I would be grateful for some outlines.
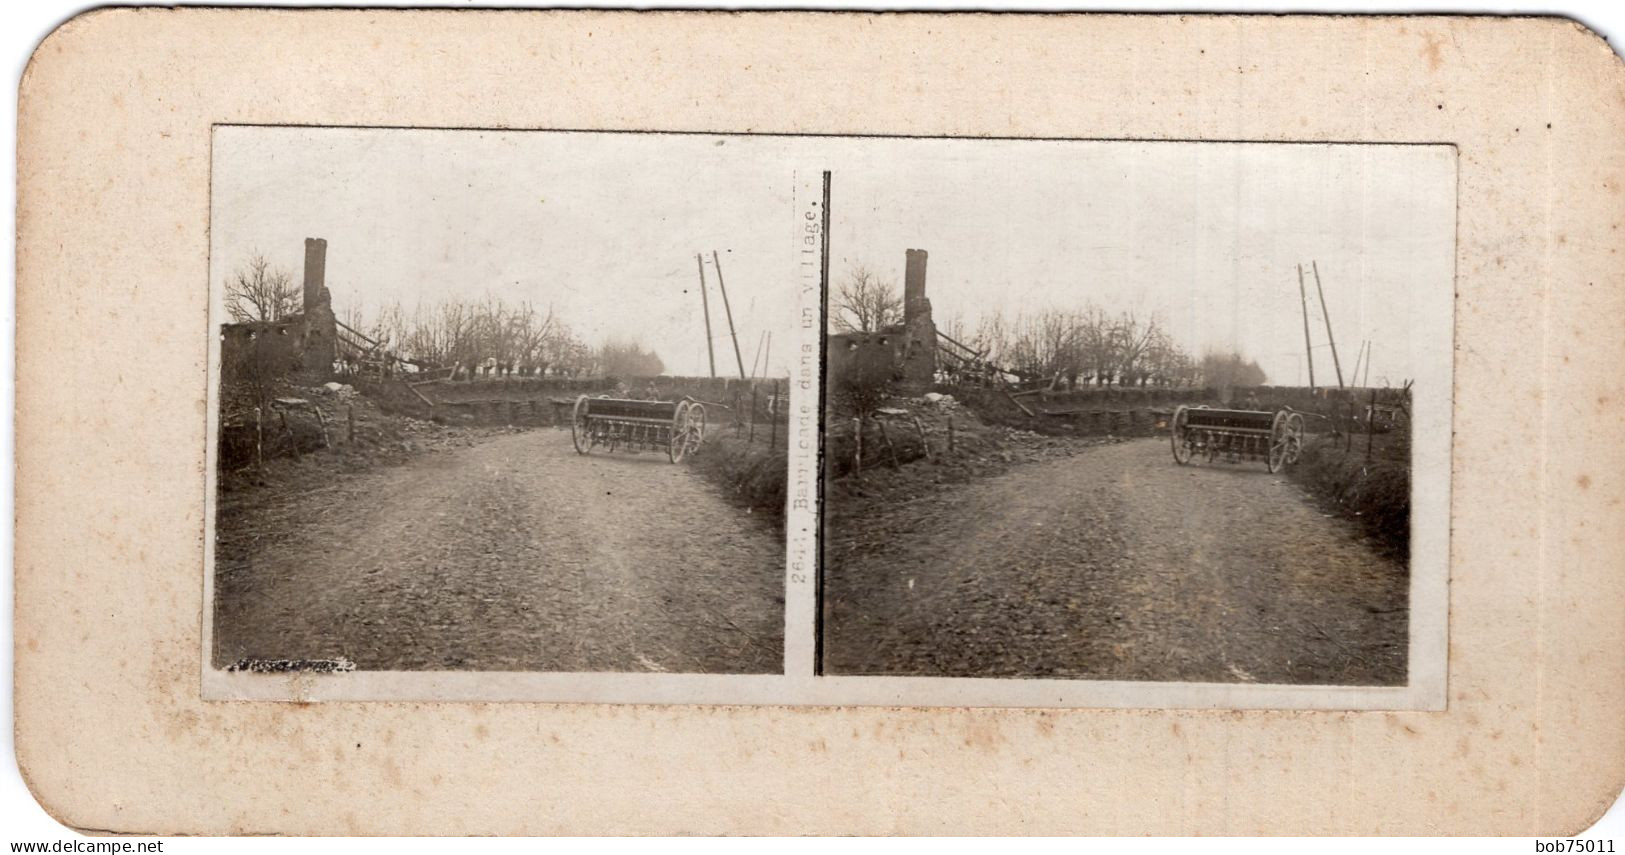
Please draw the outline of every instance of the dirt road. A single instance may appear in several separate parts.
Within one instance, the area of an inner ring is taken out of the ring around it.
[[[567,432],[548,430],[501,436],[403,465],[338,479],[320,490],[237,511],[223,503],[217,561],[216,664],[223,667],[241,658],[349,658],[361,669],[441,669],[767,673],[782,670],[783,552],[775,533],[726,501],[695,474],[655,453],[576,455]]]
[[[829,673],[1057,677],[1173,681],[1376,684],[1406,681],[1407,570],[1376,552],[1345,522],[1327,515],[1295,484],[1258,463],[1175,465],[1166,440],[1144,439],[1090,449],[1073,457],[1023,466],[1004,475],[909,502],[861,520],[834,518],[826,547],[826,666]]]

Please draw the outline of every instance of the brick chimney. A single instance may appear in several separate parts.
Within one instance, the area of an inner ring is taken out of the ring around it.
[[[926,285],[927,251],[918,249],[907,249],[905,261],[904,294],[904,303],[903,308],[905,325],[920,315],[930,316],[930,306],[925,293]]]
[[[331,305],[331,294],[325,286],[325,262],[327,242],[319,238],[307,238],[305,242],[305,259],[303,289],[303,319],[305,329],[301,362],[305,373],[316,380],[333,374],[333,364],[337,351],[336,317]]]
[[[307,312],[318,305],[330,302],[330,298],[324,297],[325,283],[325,261],[327,242],[320,238],[306,238],[303,289],[303,307]]]
[[[904,331],[901,373],[906,389],[914,393],[925,391],[933,384],[935,375],[937,334],[933,319],[930,301],[926,296],[926,279],[927,251],[909,248],[906,252],[904,284]]]

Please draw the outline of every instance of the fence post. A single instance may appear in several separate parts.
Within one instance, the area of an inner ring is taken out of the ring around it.
[[[1370,394],[1369,406],[1366,416],[1367,446],[1366,453],[1366,459],[1368,463],[1371,460],[1374,429],[1375,413],[1376,389],[1371,389]]]
[[[899,468],[899,465],[895,448],[889,437],[886,427],[885,419],[876,419],[879,428],[882,441],[888,449],[890,464],[893,469]]]
[[[347,444],[353,444],[355,440],[355,417],[353,404],[347,404]]]
[[[853,475],[861,475],[862,451],[862,418],[858,417],[853,419],[854,427],[854,436],[855,440],[853,460]]]
[[[769,452],[776,446],[777,427],[778,413],[784,409],[784,402],[779,396],[779,385],[775,379],[773,383],[772,403],[770,418],[770,433]]]
[[[315,414],[317,419],[323,442],[323,447],[330,449],[331,443],[325,419],[319,407],[314,404],[310,404],[311,408]]]
[[[257,468],[263,466],[263,455],[262,451],[263,443],[263,428],[262,407],[254,407],[255,423],[255,434],[256,438],[255,449],[255,464]]]
[[[933,461],[933,456],[929,441],[926,432],[920,419],[917,415],[913,415],[912,418],[913,423],[919,435],[923,450],[927,461]]]
[[[950,413],[947,417],[947,447],[950,454],[955,453],[955,432],[953,419]]]

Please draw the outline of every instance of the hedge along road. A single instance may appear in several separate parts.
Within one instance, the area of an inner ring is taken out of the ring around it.
[[[216,574],[215,665],[224,667],[243,657],[304,659],[346,657],[363,669],[405,670],[427,669],[775,673],[782,670],[783,550],[776,532],[727,502],[715,488],[661,452],[576,454],[567,431],[536,431],[507,435],[356,476],[238,515],[221,531]]]
[[[826,551],[826,668],[828,673],[1033,677],[1220,682],[1404,684],[1406,677],[1408,571],[1364,542],[1347,522],[1330,516],[1285,475],[1270,475],[1262,463],[1176,465],[1166,438],[1101,446],[1061,460],[1030,464],[986,481],[908,502],[866,519],[833,522]]]

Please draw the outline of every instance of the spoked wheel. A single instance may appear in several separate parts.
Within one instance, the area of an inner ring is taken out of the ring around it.
[[[1176,410],[1170,422],[1170,432],[1173,456],[1177,463],[1181,465],[1188,464],[1192,457],[1192,450],[1187,441],[1188,406],[1181,405]]]
[[[671,462],[678,463],[698,450],[702,442],[705,428],[705,413],[702,405],[685,398],[678,404],[673,420],[670,439],[668,443],[668,455]]]
[[[588,396],[580,395],[573,408],[571,426],[572,441],[575,449],[578,453],[583,455],[587,454],[593,442],[589,423],[586,416]]]
[[[688,429],[690,402],[684,399],[676,406],[672,422],[668,444],[668,456],[671,462],[675,464],[681,461],[687,454],[686,434]]]
[[[1286,408],[1277,413],[1272,423],[1270,448],[1267,460],[1268,471],[1272,473],[1279,472],[1283,467],[1296,463],[1301,452],[1304,433],[1304,421],[1301,415]]]
[[[1305,421],[1301,414],[1294,412],[1288,418],[1288,432],[1289,440],[1286,457],[1284,461],[1285,465],[1295,465],[1299,460],[1305,439],[1306,433]]]
[[[703,404],[696,402],[691,402],[689,412],[689,420],[692,436],[692,443],[689,449],[689,453],[696,451],[703,443],[707,428],[706,413]]]

